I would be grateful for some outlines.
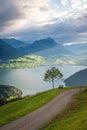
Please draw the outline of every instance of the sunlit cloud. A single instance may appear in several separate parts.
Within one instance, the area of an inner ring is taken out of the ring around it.
[[[66,6],[67,2],[67,0],[61,0],[62,5],[65,6]]]
[[[63,45],[65,46],[68,46],[80,44],[84,44],[86,42],[84,41],[79,41],[77,42],[64,43]]]
[[[74,43],[70,42],[72,43],[67,43],[63,44],[64,46],[68,46],[76,44],[76,42]]]
[[[75,9],[79,9],[79,10],[83,9],[83,6],[81,0],[71,0],[72,8]]]

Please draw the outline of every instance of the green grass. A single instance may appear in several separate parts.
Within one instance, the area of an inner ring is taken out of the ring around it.
[[[4,105],[0,107],[0,126],[5,124],[9,123],[9,122],[21,117],[22,116],[23,116],[39,108],[43,105],[47,103],[55,97],[55,96],[59,94],[59,92],[69,89],[76,88],[78,87],[68,87],[66,88],[62,89],[64,90],[56,89],[48,90],[48,91],[37,94],[33,96],[30,96],[29,98],[29,96],[17,101],[12,102]],[[85,99],[87,95],[87,93],[86,91],[84,97],[82,93],[80,93],[77,95],[74,96],[80,100],[83,99],[81,98]],[[79,97],[80,95],[81,99]]]
[[[52,120],[50,121],[45,125],[44,126],[44,127],[40,129],[42,130],[87,130],[87,89],[82,92],[80,92],[74,96],[77,100],[71,103],[59,114]]]
[[[0,125],[3,125],[22,116],[27,114],[39,108],[43,105],[47,103],[55,97],[61,90],[55,89],[53,90],[51,90],[37,94],[33,96],[27,97],[26,97],[23,99],[7,104],[4,105],[0,107]]]

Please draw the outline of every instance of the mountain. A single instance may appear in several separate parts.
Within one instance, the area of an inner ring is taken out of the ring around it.
[[[24,51],[28,54],[33,54],[44,57],[45,59],[46,57],[47,64],[49,64],[53,62],[53,63],[57,63],[59,64],[61,62],[65,64],[71,63],[69,64],[75,64],[74,60],[76,57],[75,53],[74,53],[70,50],[66,49],[63,45],[56,43],[55,40],[54,40],[51,38],[47,38],[45,39],[38,40],[29,45],[24,48],[20,48],[22,52],[23,51]]]
[[[70,63],[68,64],[74,64],[76,63],[78,58],[77,59],[77,55],[74,52],[69,49],[65,48],[66,47],[61,44],[57,43],[56,43],[54,39],[50,38],[46,38],[46,39],[37,40],[32,43],[33,44],[28,44],[27,46],[27,44],[23,42],[19,42],[18,40],[14,39],[8,39],[0,40],[2,42],[0,43],[4,42],[2,43],[4,44],[0,44],[1,51],[0,52],[0,63],[3,63],[3,60],[13,59],[14,58],[19,58],[17,57],[22,56],[32,54],[36,55],[41,56],[47,61],[47,65],[49,61],[49,63],[55,62],[54,63],[66,64]],[[79,61],[78,64],[82,62],[80,61]]]
[[[21,47],[23,47],[27,45],[28,44],[24,42],[13,38],[11,39],[2,39],[3,41],[7,43],[11,46],[17,49]]]
[[[79,54],[83,54],[83,56],[86,52],[87,54],[87,43],[83,43],[85,44],[82,44],[78,47],[75,49]]]
[[[2,40],[0,38],[0,60],[6,60],[19,57],[20,55],[21,57],[21,53],[19,52],[14,48],[6,43]]]
[[[26,46],[27,47],[22,48],[22,52],[24,50],[26,53],[27,51],[27,54],[35,53],[36,52],[50,48],[51,48],[57,45],[57,43],[51,38],[46,38],[48,39],[43,39],[34,41],[33,43]]]
[[[61,58],[65,60],[65,58],[68,59],[66,58],[70,59],[70,58],[74,56],[72,55],[75,55],[73,52],[68,50],[61,45],[59,44],[57,44],[57,45],[51,48],[41,51],[34,53],[37,55],[44,56],[44,57],[56,59],[57,58]]]
[[[87,69],[83,69],[85,70],[82,70],[78,72],[77,72],[68,78],[64,81],[67,87],[68,86],[87,86]]]
[[[0,85],[0,98],[9,98],[11,96],[20,97],[22,95],[22,91],[21,90],[16,88],[12,86],[2,85]]]
[[[76,57],[75,60],[76,64],[81,65],[87,65],[87,43],[85,42],[83,43],[78,43],[70,45],[63,46],[65,47],[65,48],[73,52],[77,55],[77,59]]]
[[[78,43],[70,45],[65,46],[65,48],[70,50],[78,54],[83,55],[81,54],[85,55],[83,54],[87,53],[87,43],[86,42],[84,43]]]

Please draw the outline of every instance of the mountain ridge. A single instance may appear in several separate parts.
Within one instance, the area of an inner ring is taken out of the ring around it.
[[[3,40],[3,41],[7,43],[11,46],[17,49],[21,47],[25,46],[29,43],[26,43],[20,40],[14,39],[16,38],[12,38],[10,39],[6,38],[1,40]]]
[[[68,78],[64,80],[64,81],[67,87],[68,86],[87,86],[87,68],[82,70],[81,70],[72,75]]]
[[[0,40],[0,59],[2,60],[6,60],[19,57],[20,55],[21,57],[21,53],[16,50],[16,49],[9,45],[1,39]]]
[[[57,43],[51,38],[45,38],[47,39],[42,39],[34,41],[33,43],[28,45],[25,47],[21,48],[23,52],[23,49],[26,53],[27,51],[27,54],[33,53],[43,50],[50,48],[51,48],[57,45]]]

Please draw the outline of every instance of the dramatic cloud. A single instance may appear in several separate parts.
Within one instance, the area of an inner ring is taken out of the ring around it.
[[[34,41],[34,40],[48,37],[52,37],[53,38],[59,42],[72,42],[72,41],[84,39],[87,40],[86,36],[87,32],[87,4],[86,0],[61,0],[60,2],[56,0],[25,0],[27,1],[21,0],[14,0],[16,1],[8,0],[4,0],[0,1],[0,37],[13,37],[30,42]]]
[[[4,1],[0,1],[0,29],[3,33],[3,31],[7,31],[7,32],[12,29],[12,30],[23,27],[25,26],[26,28],[27,24],[30,24],[30,26],[34,25],[37,22],[47,18],[47,16],[45,15],[49,10],[48,4],[49,0],[44,0],[46,1],[40,0],[25,0],[27,1],[21,0],[14,0],[16,1],[8,0],[2,0]],[[8,27],[12,26],[11,27],[11,28]],[[43,19],[42,17],[43,14]]]
[[[18,21],[17,20],[22,18],[22,14],[18,7],[17,6],[15,2],[12,2],[12,0],[4,0],[0,1],[0,31],[2,32],[6,29],[10,27],[8,26],[15,26],[13,25],[14,21]]]

